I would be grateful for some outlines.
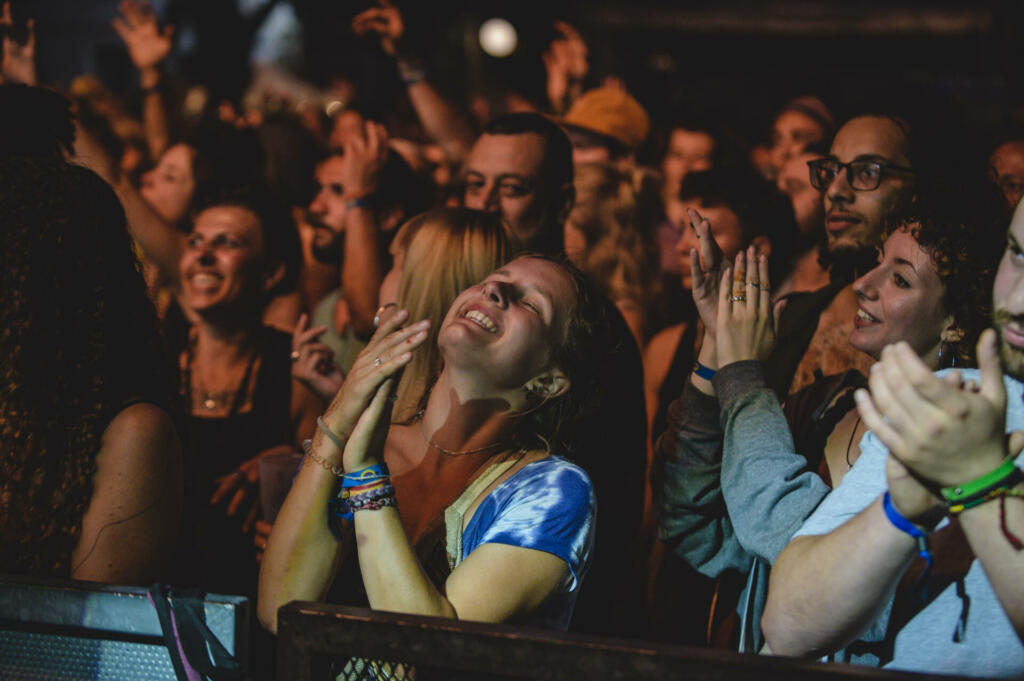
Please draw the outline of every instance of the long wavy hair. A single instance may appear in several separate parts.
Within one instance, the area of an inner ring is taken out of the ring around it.
[[[405,258],[398,293],[398,307],[409,310],[411,320],[431,319],[430,336],[406,366],[397,388],[393,418],[395,422],[409,421],[425,404],[426,396],[441,370],[443,361],[436,341],[442,320],[456,297],[464,290],[480,282],[510,258],[512,248],[507,228],[497,215],[464,208],[440,208],[423,213],[408,221],[395,236],[395,249],[405,249]]]
[[[91,171],[58,160],[15,157],[0,160],[0,249],[5,255],[0,274],[0,461],[0,563],[5,571],[67,577],[74,569],[69,558],[80,537],[82,519],[92,496],[92,482],[103,432],[114,415],[135,398],[170,406],[170,380],[157,329],[157,322],[126,228],[125,214],[111,188]]]

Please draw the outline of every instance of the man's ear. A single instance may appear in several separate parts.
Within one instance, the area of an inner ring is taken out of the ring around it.
[[[525,388],[528,393],[539,400],[545,400],[560,396],[566,392],[569,388],[571,383],[568,377],[560,370],[556,368],[542,374],[528,381]]]
[[[558,191],[558,210],[557,212],[558,224],[563,225],[568,218],[575,202],[575,189],[574,184],[570,182],[561,186]]]
[[[772,246],[770,238],[765,235],[760,235],[753,238],[751,242],[756,248],[758,252],[770,257],[771,257]]]
[[[265,273],[263,285],[264,291],[268,292],[274,289],[283,279],[286,273],[286,264],[281,261],[271,262]]]

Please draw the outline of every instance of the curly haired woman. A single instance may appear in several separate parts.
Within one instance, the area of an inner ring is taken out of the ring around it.
[[[91,171],[56,160],[13,157],[0,160],[0,245],[5,261],[0,277],[0,509],[0,563],[5,571],[125,584],[147,584],[161,577],[175,548],[182,505],[181,444],[166,405],[171,404],[166,360],[161,352],[157,324],[127,232],[124,213],[112,190]]]

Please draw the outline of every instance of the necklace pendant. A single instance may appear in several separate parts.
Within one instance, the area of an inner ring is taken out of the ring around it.
[[[207,397],[203,402],[204,407],[209,410],[215,410],[217,407],[217,402],[211,397]]]

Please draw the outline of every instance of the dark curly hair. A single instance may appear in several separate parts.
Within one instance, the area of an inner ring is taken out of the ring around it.
[[[12,157],[0,161],[0,245],[5,261],[0,276],[0,417],[0,563],[5,571],[66,577],[73,570],[69,559],[80,535],[83,515],[88,507],[102,434],[113,416],[134,399],[170,405],[169,368],[161,349],[156,320],[127,231],[124,213],[112,189],[91,171],[54,158]]]
[[[567,259],[541,254],[527,254],[519,257],[540,259],[559,265],[572,281],[576,296],[575,307],[568,319],[561,342],[551,350],[551,364],[561,370],[569,380],[570,387],[563,395],[545,401],[521,417],[518,425],[517,442],[524,447],[546,449],[553,452],[572,456],[578,436],[577,426],[586,420],[603,398],[608,378],[606,365],[615,350],[608,341],[612,336],[609,315],[618,313],[613,304],[602,296],[586,276]]]
[[[932,177],[922,174],[917,178],[914,195],[907,205],[887,220],[884,237],[888,237],[894,230],[907,229],[922,249],[930,255],[944,288],[942,304],[962,334],[961,339],[950,343],[956,355],[957,366],[974,366],[975,348],[981,332],[990,324],[993,281],[996,269],[1005,249],[1007,221],[997,190],[981,176],[968,178]]]

